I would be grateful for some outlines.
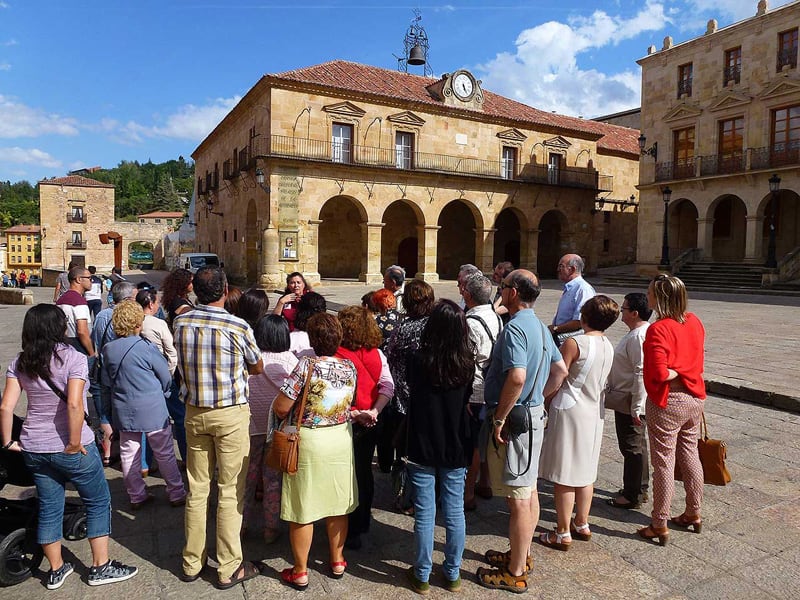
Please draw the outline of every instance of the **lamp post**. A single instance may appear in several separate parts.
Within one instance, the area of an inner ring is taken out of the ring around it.
[[[653,158],[657,163],[658,145],[655,141],[650,148],[645,148],[646,144],[646,136],[642,133],[638,138],[638,143],[640,150],[642,156],[648,155],[653,157]]]
[[[670,267],[669,252],[668,227],[668,207],[672,191],[668,186],[662,189],[662,196],[664,207],[663,226],[662,249],[662,254],[660,264],[661,267]]]
[[[767,259],[765,265],[768,268],[777,268],[776,249],[776,230],[775,226],[776,218],[776,207],[779,193],[781,178],[776,174],[773,175],[768,181],[771,194],[771,203],[768,250]]]

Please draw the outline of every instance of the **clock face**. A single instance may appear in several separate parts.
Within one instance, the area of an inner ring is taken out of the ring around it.
[[[461,72],[456,75],[453,80],[452,87],[453,91],[458,98],[462,100],[468,100],[472,95],[474,91],[474,86],[472,78],[468,74]]]

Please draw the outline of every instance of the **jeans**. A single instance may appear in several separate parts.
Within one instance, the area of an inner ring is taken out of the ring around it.
[[[465,520],[463,506],[466,468],[454,468],[432,467],[409,463],[408,467],[414,493],[415,522],[414,531],[415,556],[414,563],[414,573],[419,581],[428,582],[432,568],[432,557],[434,542],[434,529],[436,513],[436,482],[438,476],[441,506],[446,534],[443,570],[446,578],[450,581],[454,581],[460,577],[460,569],[465,542]]]
[[[186,461],[186,453],[187,449],[185,423],[186,407],[179,394],[179,384],[174,377],[172,383],[170,390],[170,395],[166,398],[166,402],[169,415],[173,422],[173,436],[178,446],[179,453],[181,460]]]
[[[100,455],[94,443],[86,445],[87,454],[43,453],[22,452],[26,465],[33,475],[39,499],[39,516],[37,538],[38,544],[49,544],[62,539],[65,496],[65,484],[70,481],[77,490],[87,512],[87,531],[89,539],[110,535],[111,529],[111,498]]]
[[[647,492],[649,487],[649,466],[646,427],[643,415],[641,426],[636,426],[631,415],[615,411],[615,425],[619,449],[624,459],[623,476],[623,496],[632,503],[637,503],[641,502],[643,494]]]

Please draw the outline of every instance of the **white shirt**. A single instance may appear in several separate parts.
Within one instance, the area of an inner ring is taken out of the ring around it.
[[[173,336],[166,322],[152,315],[145,315],[141,332],[141,336],[153,343],[161,352],[167,360],[170,373],[173,373],[177,365],[177,353],[174,345]]]
[[[491,304],[477,305],[466,312],[469,335],[476,348],[476,359],[475,374],[473,382],[473,393],[468,402],[484,404],[484,371],[489,365],[494,344],[492,340],[496,341],[502,326],[502,322]],[[479,318],[484,322],[491,333],[491,338],[483,325],[478,319]]]
[[[643,381],[643,345],[649,322],[644,324],[630,331],[620,340],[615,349],[613,362],[611,371],[609,375],[608,384],[609,389],[631,394],[631,415],[644,415],[647,395]]]

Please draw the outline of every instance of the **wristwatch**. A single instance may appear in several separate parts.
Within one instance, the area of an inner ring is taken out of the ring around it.
[[[505,421],[505,419],[496,419],[493,421],[493,425],[496,427],[501,427],[504,425]]]
[[[17,440],[12,440],[2,447],[3,450],[8,450],[12,444],[13,445],[16,441]]]

